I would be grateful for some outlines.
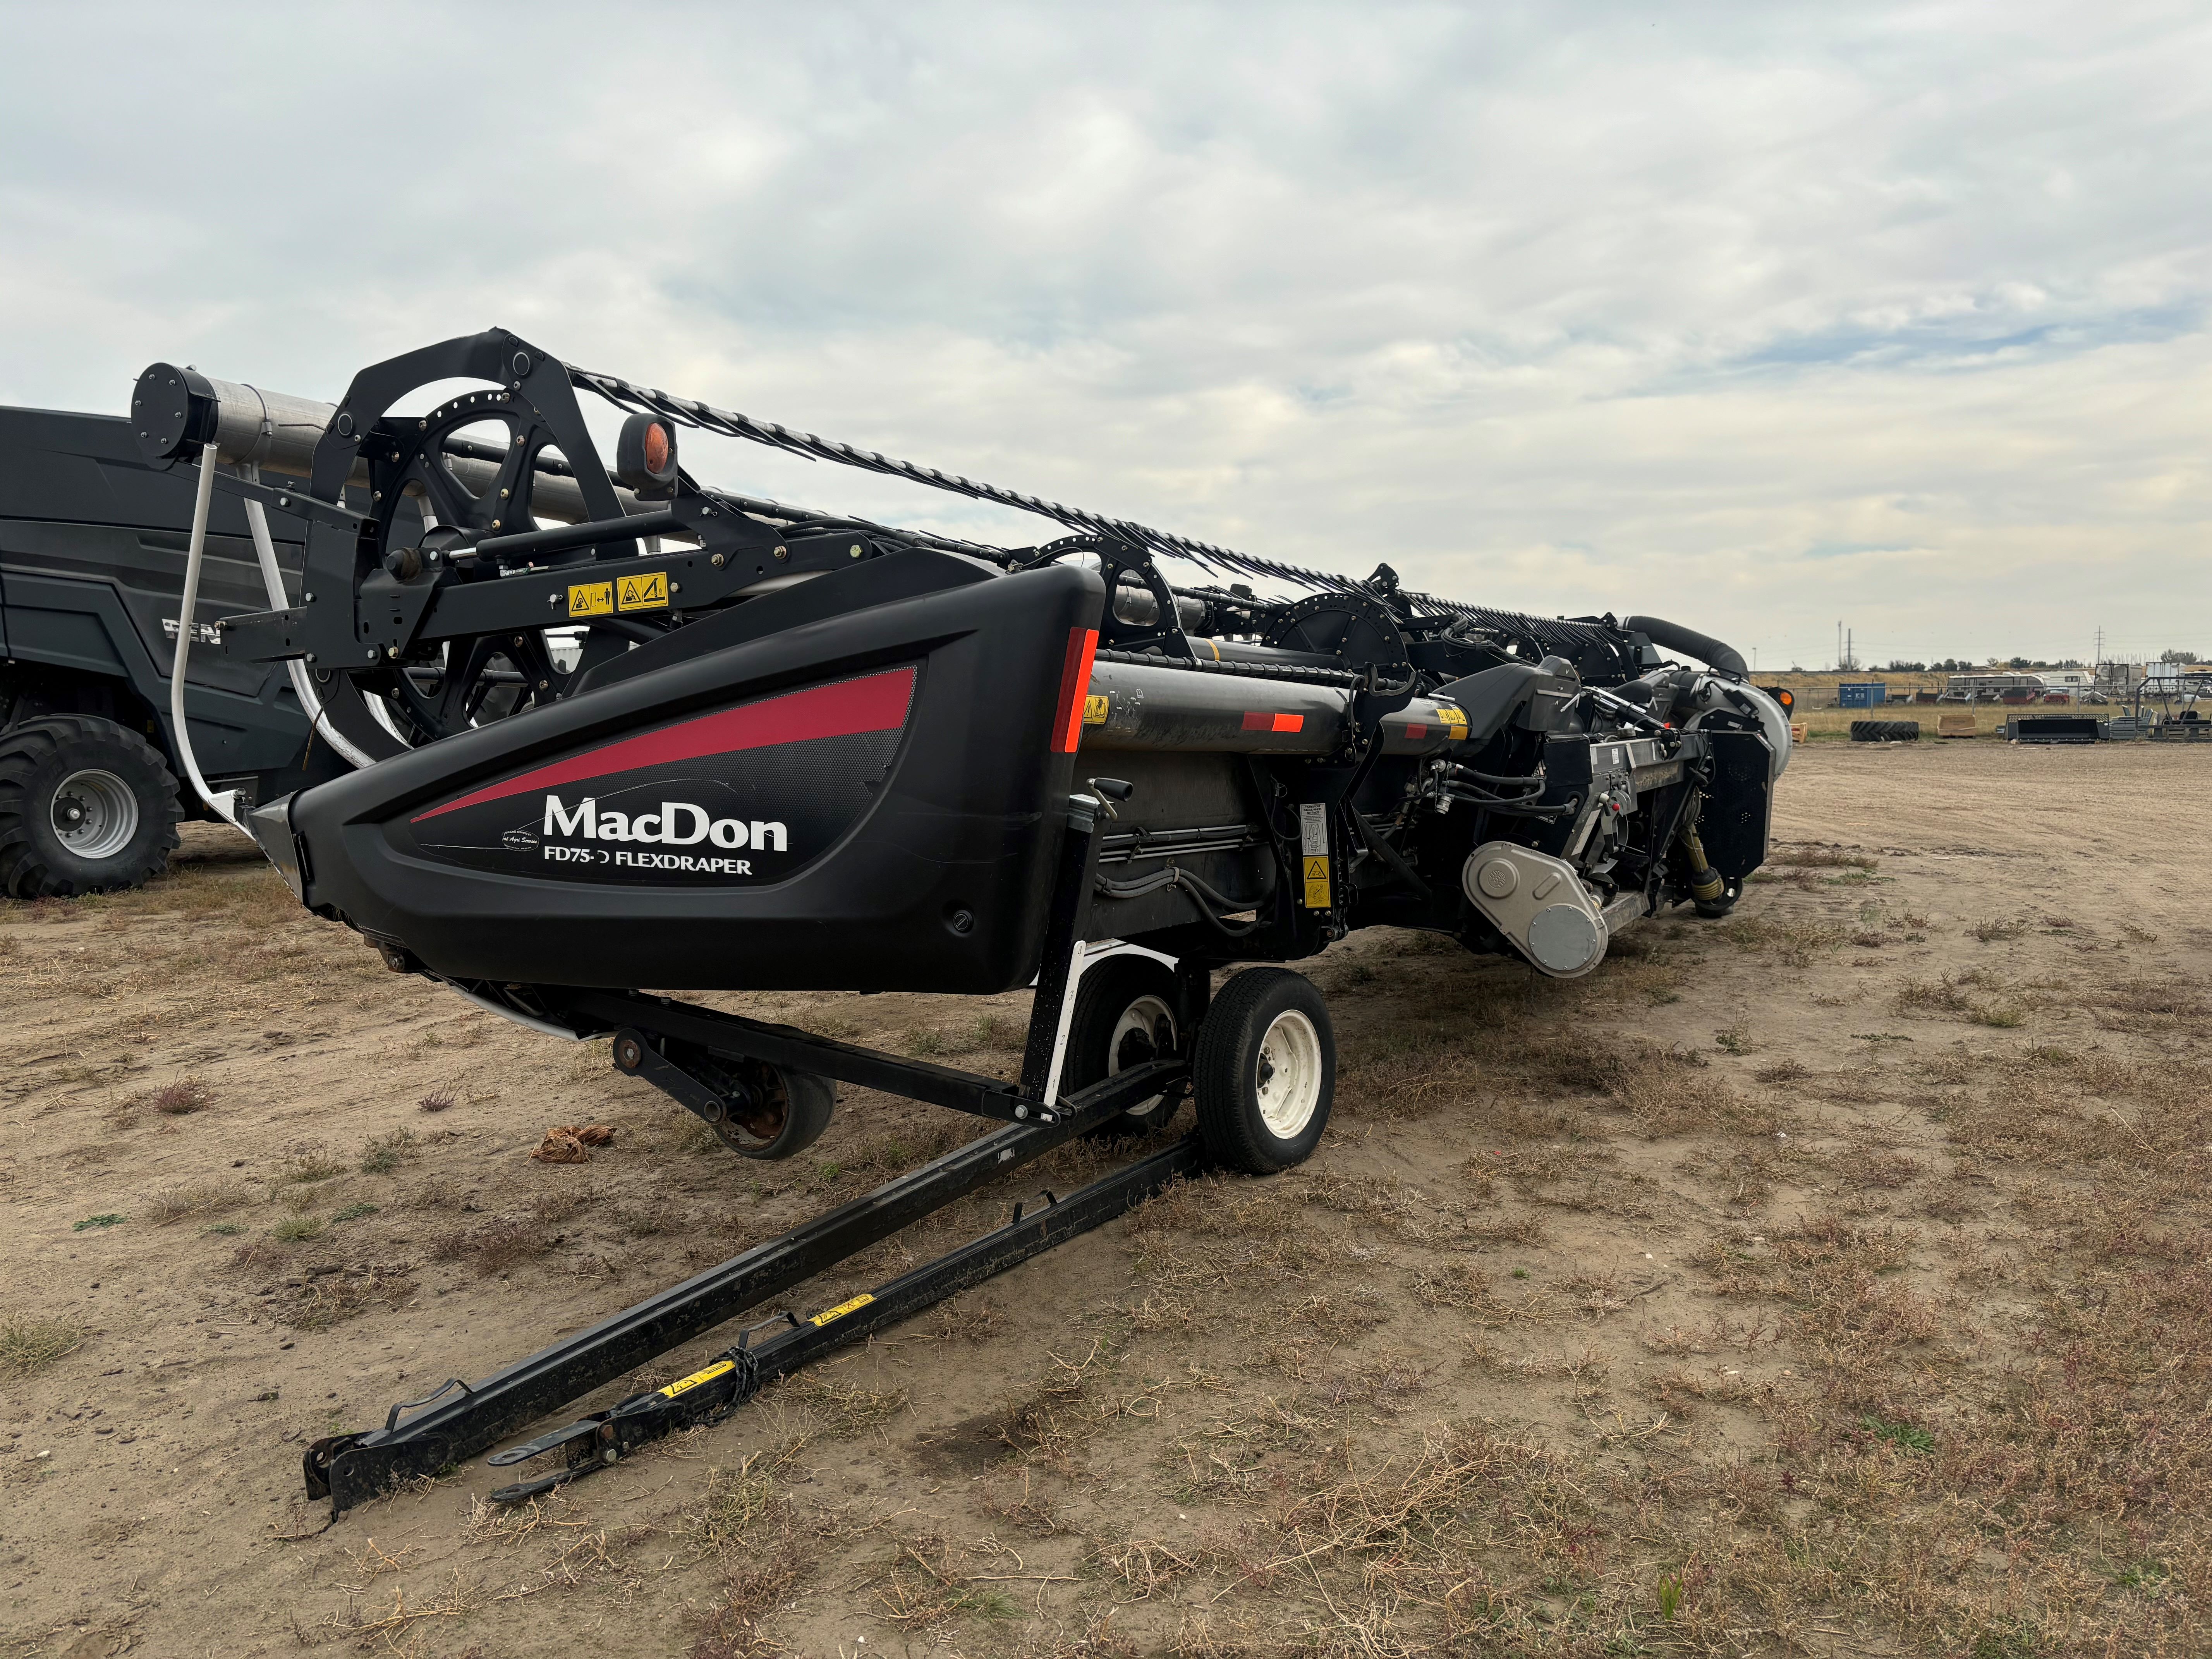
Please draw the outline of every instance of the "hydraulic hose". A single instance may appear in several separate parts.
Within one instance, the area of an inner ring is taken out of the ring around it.
[[[1227,921],[1224,914],[1234,911],[1236,902],[1219,892],[1200,878],[1171,864],[1163,870],[1130,882],[1116,883],[1101,876],[1096,879],[1097,890],[1107,896],[1118,899],[1135,898],[1169,887],[1178,887],[1189,893],[1202,918],[1229,937],[1241,937],[1256,929],[1257,921],[1239,925]]]
[[[1748,667],[1743,657],[1732,647],[1702,633],[1662,619],[1647,617],[1629,617],[1620,623],[1622,629],[1644,634],[1654,644],[1692,656],[1706,663],[1716,672],[1737,679],[1748,678]]]
[[[170,706],[176,750],[191,786],[207,806],[234,828],[244,829],[235,812],[236,792],[227,791],[219,795],[212,792],[200,769],[193,750],[185,709],[185,677],[196,623],[198,592],[211,508],[216,453],[212,444],[202,449],[170,684]]]
[[[374,764],[374,759],[344,736],[327,717],[306,664],[296,657],[286,662],[289,677],[299,702],[310,719],[311,726],[337,755],[358,769]],[[271,610],[283,610],[289,605],[262,502],[249,496],[246,501],[246,514]],[[242,477],[258,482],[258,465],[247,462],[239,468]]]

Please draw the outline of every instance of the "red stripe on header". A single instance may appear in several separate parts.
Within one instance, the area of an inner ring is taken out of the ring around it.
[[[751,702],[628,738],[494,784],[417,815],[410,822],[419,823],[464,807],[640,769],[764,747],[901,728],[908,720],[916,671],[905,667]]]
[[[1065,657],[1054,744],[1054,752],[1073,754],[1079,745],[1085,707],[1098,640],[1097,629],[1071,629]]]

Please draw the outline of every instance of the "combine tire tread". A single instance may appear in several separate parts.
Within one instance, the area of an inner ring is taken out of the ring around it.
[[[112,721],[94,716],[64,714],[33,720],[0,734],[0,890],[18,900],[59,898],[137,886],[166,870],[169,853],[180,844],[177,826],[182,815],[176,780],[160,753],[139,734]],[[79,857],[63,842],[53,824],[56,797],[64,781],[91,769],[120,781],[136,799],[137,823],[126,843],[96,860]]]
[[[1850,727],[1850,739],[1854,742],[1881,742],[1917,741],[1922,734],[1918,720],[1868,720],[1851,721]]]

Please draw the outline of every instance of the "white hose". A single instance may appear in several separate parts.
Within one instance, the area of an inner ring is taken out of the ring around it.
[[[286,663],[289,679],[301,706],[331,749],[356,769],[373,765],[375,760],[340,733],[326,716],[306,664],[295,657]],[[248,496],[244,506],[271,610],[284,610],[289,604],[261,501]],[[239,468],[242,477],[252,481],[258,481],[258,467],[248,462]]]
[[[212,792],[201,771],[192,747],[185,708],[185,676],[196,623],[198,592],[210,514],[216,453],[213,444],[203,447],[171,678],[170,702],[175,745],[189,781],[201,799],[226,823],[244,830],[236,813],[236,791]]]

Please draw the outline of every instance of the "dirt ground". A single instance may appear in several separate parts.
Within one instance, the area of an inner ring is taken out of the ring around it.
[[[589,1046],[535,1036],[382,967],[350,934],[307,918],[234,839],[195,830],[172,876],[140,894],[0,908],[0,963],[13,1056],[0,1099],[0,1655],[740,1655],[1413,1654],[2202,1655],[2212,1643],[2212,1100],[2202,1036],[2211,914],[2198,838],[2212,752],[1927,745],[1800,750],[1778,802],[1778,856],[1727,923],[1646,923],[1588,981],[1565,986],[1408,934],[1364,934],[1307,966],[1330,996],[1344,1056],[1333,1127],[1310,1164],[1275,1180],[1202,1179],[633,1462],[516,1512],[481,1503],[501,1477],[477,1463],[326,1524],[300,1490],[301,1448],[457,1376],[476,1376],[950,1146],[974,1125],[855,1091],[820,1145],[791,1164],[744,1164]],[[1012,1069],[1024,999],[751,995],[722,1005],[982,1068]],[[802,1291],[793,1306],[822,1308],[1099,1165],[1084,1148]],[[586,1164],[531,1161],[544,1128],[596,1120],[617,1133]],[[637,1380],[668,1381],[704,1343]]]

